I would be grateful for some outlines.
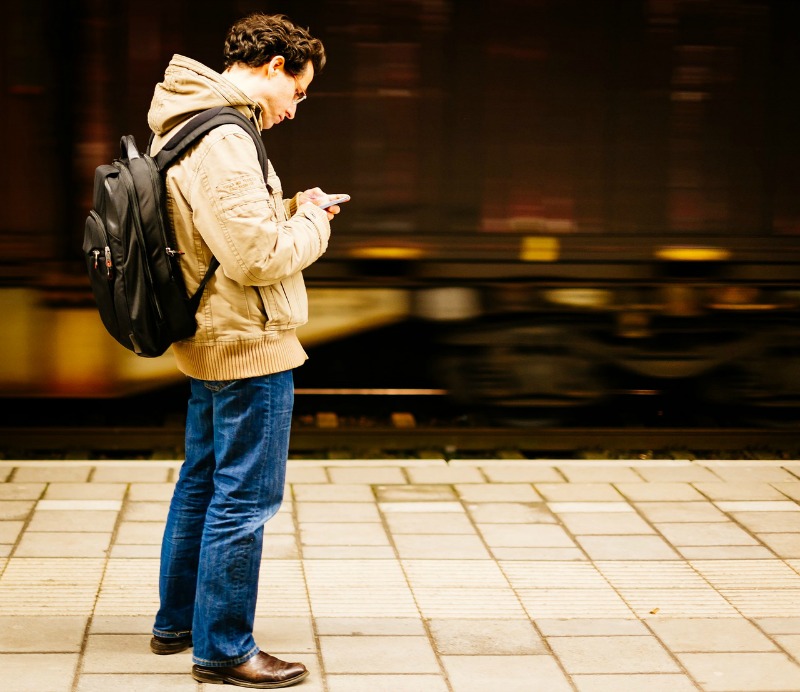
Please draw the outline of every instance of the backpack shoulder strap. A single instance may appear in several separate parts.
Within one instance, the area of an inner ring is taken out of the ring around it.
[[[259,160],[268,188],[268,162],[266,149],[261,134],[250,120],[234,107],[220,106],[202,112],[194,116],[172,137],[167,141],[159,152],[153,157],[159,169],[163,172],[183,155],[185,151],[211,130],[223,124],[237,124],[250,134],[256,146]]]
[[[221,106],[203,111],[191,118],[174,136],[169,139],[158,153],[153,158],[159,170],[163,172],[180,158],[190,147],[211,130],[223,124],[237,124],[250,134],[256,146],[259,161],[267,188],[271,191],[268,180],[268,159],[266,149],[260,133],[252,122],[237,109],[225,106]],[[199,308],[200,299],[206,285],[219,266],[219,260],[212,255],[209,266],[196,291],[189,300],[190,309],[194,313]],[[152,132],[147,150],[149,152],[153,137]]]
[[[207,270],[194,294],[189,298],[188,303],[193,315],[199,307],[201,297],[206,285],[209,281],[220,265],[219,260],[212,254]]]

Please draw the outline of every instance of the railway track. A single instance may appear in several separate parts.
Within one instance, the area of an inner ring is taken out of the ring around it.
[[[290,453],[295,458],[565,458],[752,458],[775,459],[800,458],[800,428],[791,422],[781,425],[692,417],[677,415],[684,407],[636,397],[629,406],[608,407],[571,418],[562,416],[533,418],[529,411],[482,413],[455,408],[440,389],[301,389],[297,392]],[[0,430],[0,459],[168,459],[183,458],[186,391],[179,388],[142,397],[108,400],[18,400],[7,406]]]
[[[515,458],[746,458],[776,459],[800,458],[800,444],[796,431],[788,430],[688,428],[576,428],[426,427],[401,424],[393,426],[358,425],[294,425],[290,453],[293,457],[388,458],[396,457],[421,458],[434,456],[447,459],[480,456]],[[7,459],[41,458],[88,459],[117,458],[183,458],[183,429],[181,424],[156,427],[21,427],[0,429],[0,457]]]

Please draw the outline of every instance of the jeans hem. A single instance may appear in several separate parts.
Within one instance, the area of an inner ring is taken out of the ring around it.
[[[199,665],[210,668],[219,668],[239,665],[249,660],[257,655],[260,651],[259,647],[256,646],[244,655],[237,658],[226,661],[212,661],[193,656],[193,663]]]
[[[160,630],[154,627],[151,633],[155,636],[166,639],[179,639],[187,637],[192,634],[192,630],[178,631],[179,632]]]

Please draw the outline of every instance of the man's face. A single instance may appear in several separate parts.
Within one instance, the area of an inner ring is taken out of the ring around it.
[[[264,66],[264,73],[260,82],[261,87],[252,96],[262,107],[262,128],[268,129],[286,119],[293,119],[298,105],[305,98],[306,92],[314,76],[313,65],[309,62],[302,73],[296,76],[291,75],[285,68],[285,62],[282,56],[276,56],[269,64]]]

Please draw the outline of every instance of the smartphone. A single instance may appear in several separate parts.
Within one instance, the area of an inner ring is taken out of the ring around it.
[[[350,200],[350,196],[345,194],[341,194],[343,195],[338,195],[331,198],[328,201],[321,205],[319,205],[321,209],[326,209],[332,206],[346,202]]]

